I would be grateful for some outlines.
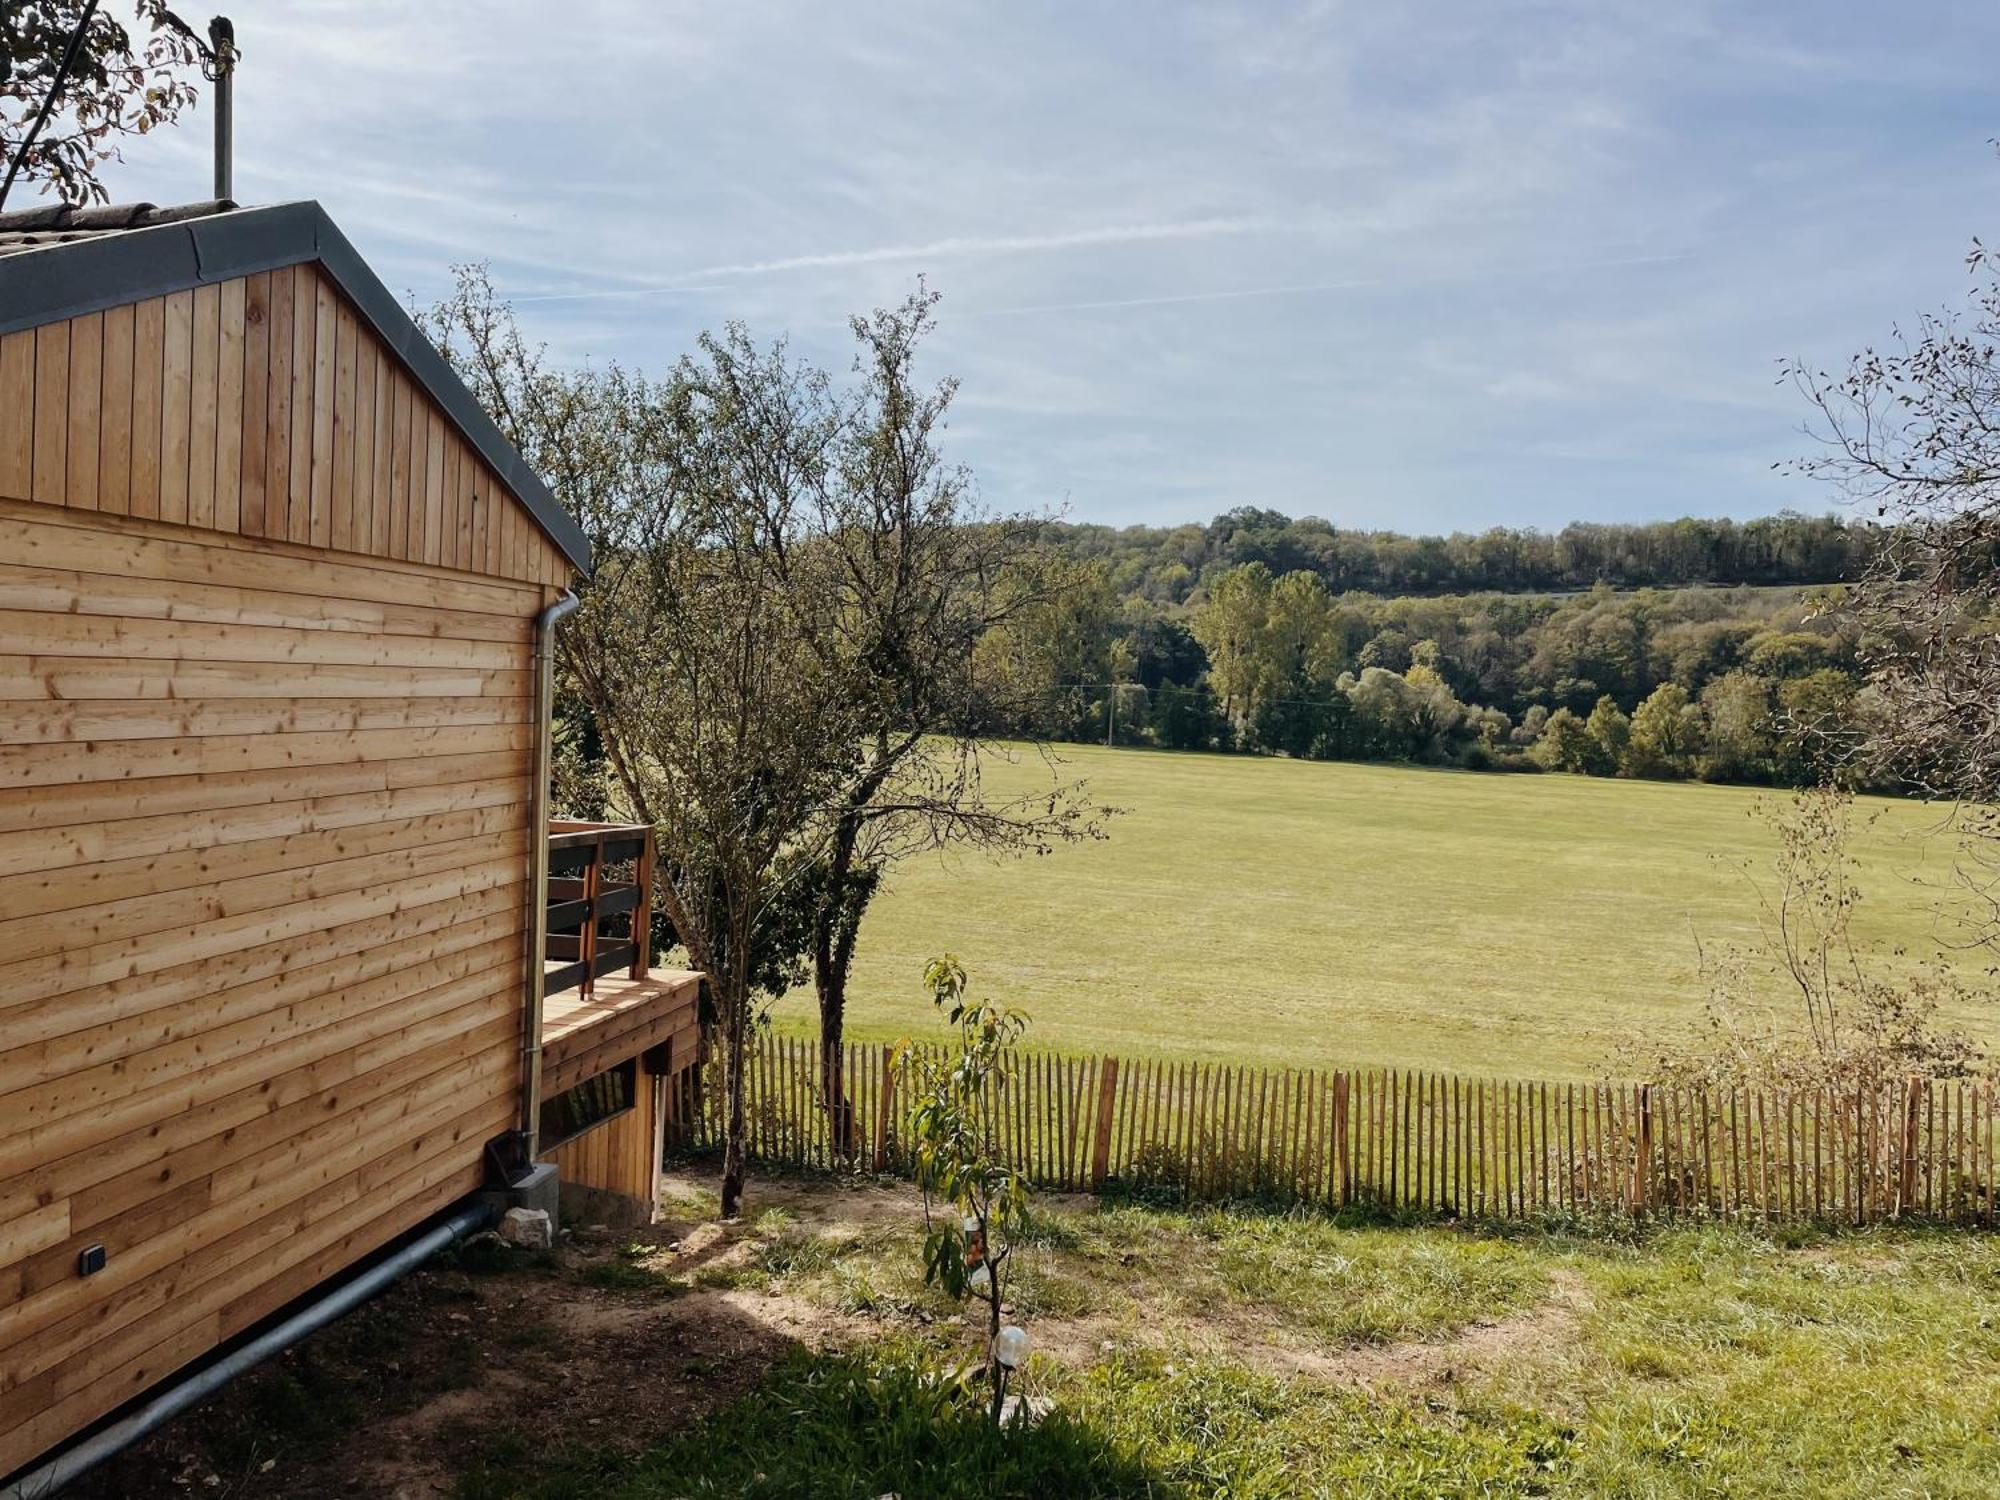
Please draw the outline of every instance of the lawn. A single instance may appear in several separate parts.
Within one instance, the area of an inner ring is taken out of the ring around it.
[[[1062,774],[1086,779],[1097,801],[1123,809],[1105,842],[1016,862],[942,856],[899,870],[865,923],[852,990],[850,1036],[885,1042],[933,1025],[919,978],[925,959],[947,949],[964,958],[979,988],[1031,1012],[1035,1041],[1068,1049],[1308,1065],[1428,1066],[1506,1075],[1584,1076],[1615,1062],[1620,1044],[1694,1022],[1702,995],[1695,946],[1753,937],[1754,908],[1738,866],[1750,859],[1767,872],[1772,840],[1753,812],[1764,793],[1743,788],[1068,747]],[[1927,952],[1952,859],[1932,808],[1871,798],[1861,804],[1862,937],[1881,948]],[[1032,754],[988,773],[998,788],[1027,788],[1048,774]],[[779,1006],[780,1026],[802,1032],[814,1025],[809,992]],[[1997,1035],[1984,1013],[1957,1018],[1986,1037]]]
[[[1055,1404],[1038,1428],[994,1433],[961,1378],[980,1350],[976,1325],[921,1280],[922,1217],[907,1183],[757,1180],[744,1220],[720,1224],[706,1176],[673,1180],[662,1225],[620,1234],[579,1225],[553,1256],[478,1245],[417,1275],[91,1477],[77,1500],[151,1500],[192,1493],[241,1500],[450,1495],[460,1500],[691,1500],[695,1497],[1146,1497],[1150,1500],[1285,1500],[1289,1497],[1970,1497],[2000,1494],[2000,1241],[1989,1235],[1890,1225],[1862,1231],[1556,1220],[1533,1226],[1372,1219],[1260,1208],[1055,1199],[1039,1204],[1009,1312],[1035,1339],[1025,1387]]]

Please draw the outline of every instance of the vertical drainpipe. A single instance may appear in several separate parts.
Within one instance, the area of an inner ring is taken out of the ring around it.
[[[569,590],[538,614],[535,632],[535,695],[537,732],[533,762],[530,829],[532,873],[527,918],[529,970],[522,1045],[521,1126],[529,1164],[538,1158],[542,1055],[541,1040],[546,960],[546,915],[549,868],[548,830],[552,757],[553,643],[556,624],[580,607],[580,599]]]

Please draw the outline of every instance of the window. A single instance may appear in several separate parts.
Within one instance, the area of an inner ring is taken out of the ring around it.
[[[635,1107],[637,1099],[636,1058],[596,1076],[545,1102],[541,1112],[540,1149],[545,1153]]]

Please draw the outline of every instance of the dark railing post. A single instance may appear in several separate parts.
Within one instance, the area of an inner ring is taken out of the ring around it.
[[[652,893],[656,859],[655,830],[649,826],[644,834],[642,851],[635,863],[635,882],[637,886],[637,904],[632,914],[632,937],[635,951],[631,972],[632,979],[643,979],[649,970],[651,957],[650,930],[652,907]]]
[[[604,849],[601,836],[591,846],[583,874],[583,898],[585,913],[579,933],[579,955],[583,965],[582,992],[586,998],[594,993],[598,919],[597,902],[601,887],[601,875]]]

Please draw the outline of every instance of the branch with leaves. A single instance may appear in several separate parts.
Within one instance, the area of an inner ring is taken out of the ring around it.
[[[159,0],[133,0],[131,26],[92,0],[27,0],[0,6],[0,147],[9,168],[19,161],[18,181],[50,188],[67,204],[107,201],[100,169],[120,157],[120,142],[175,123],[196,101],[190,74],[212,60],[211,50],[187,22]]]
[[[898,1045],[894,1061],[908,1102],[907,1125],[915,1175],[922,1193],[925,1224],[924,1277],[956,1299],[977,1301],[985,1313],[987,1361],[993,1419],[1000,1420],[1010,1370],[1019,1357],[1002,1347],[1002,1316],[1016,1245],[1027,1222],[1029,1185],[1000,1146],[993,1129],[998,1094],[1009,1082],[1012,1057],[1029,1021],[1023,1012],[967,998],[967,974],[955,956],[943,955],[927,964],[923,977],[935,1005],[957,1032],[953,1049],[938,1059],[914,1050],[907,1041]]]

